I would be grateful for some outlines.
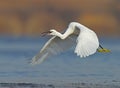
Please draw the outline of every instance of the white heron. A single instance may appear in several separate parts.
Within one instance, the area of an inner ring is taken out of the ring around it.
[[[45,59],[54,55],[56,55],[69,49],[73,46],[76,45],[74,52],[75,53],[82,58],[83,57],[85,57],[93,54],[98,50],[100,52],[111,52],[107,49],[103,48],[102,47],[99,43],[98,37],[97,36],[95,32],[83,25],[77,22],[71,22],[68,27],[64,33],[61,33],[53,29],[52,28],[49,32],[45,32],[52,36],[46,43],[42,48],[39,53],[32,58],[32,62],[30,63],[35,64],[42,63]]]

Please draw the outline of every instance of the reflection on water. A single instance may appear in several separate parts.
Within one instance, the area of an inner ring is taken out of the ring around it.
[[[40,38],[33,37],[35,38],[23,37],[18,38],[10,37],[0,37],[0,82],[29,82],[40,83],[56,81],[67,82],[80,82],[78,81],[85,82],[106,82],[104,81],[112,82],[112,80],[120,81],[120,75],[119,77],[120,72],[120,68],[119,70],[120,64],[120,40],[119,42],[117,38],[115,38],[108,39],[108,38],[105,39],[101,38],[100,41],[103,46],[110,49],[111,51],[111,53],[104,54],[100,53],[96,53],[96,54],[91,56],[84,59],[82,59],[74,54],[72,48],[71,50],[61,54],[48,59],[41,64],[40,65],[32,66],[29,63],[30,59],[37,53],[38,53],[41,48],[43,45],[48,39],[46,38]]]

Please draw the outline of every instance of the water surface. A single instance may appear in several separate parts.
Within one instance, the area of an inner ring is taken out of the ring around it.
[[[34,66],[30,65],[29,62],[32,57],[39,52],[41,48],[48,39],[49,38],[31,37],[17,37],[19,38],[13,37],[0,37],[0,82],[8,82],[12,83],[16,82],[20,83],[20,82],[24,83],[28,82],[33,83],[44,83],[49,82],[47,83],[56,82],[70,83],[75,82],[80,82],[97,83],[95,82],[101,83],[105,83],[105,82],[109,83],[113,83],[120,84],[120,43],[119,38],[101,38],[100,41],[102,46],[108,48],[111,50],[111,53],[104,54],[100,53],[97,53],[88,57],[83,59],[83,58],[78,57],[72,52],[74,52],[73,49],[70,50],[66,52],[48,59],[43,62],[42,64]]]

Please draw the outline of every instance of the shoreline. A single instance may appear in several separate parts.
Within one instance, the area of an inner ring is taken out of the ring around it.
[[[25,88],[29,88],[27,87],[32,88],[104,88],[102,87],[107,88],[119,88],[120,86],[120,85],[110,84],[105,84],[107,83],[101,84],[97,83],[93,84],[95,83],[86,83],[83,82],[79,83],[68,83],[62,84],[64,83],[60,84],[59,83],[55,84],[57,83],[53,84],[39,84],[35,83],[37,84],[33,83],[0,83],[0,88],[2,87],[2,88],[6,87],[5,88],[9,87],[8,88],[10,87],[11,88],[13,87],[18,88],[16,87],[20,88],[18,87]]]

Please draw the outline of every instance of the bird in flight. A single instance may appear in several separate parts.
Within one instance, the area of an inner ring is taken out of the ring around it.
[[[74,53],[75,53],[82,58],[86,57],[93,54],[97,51],[100,52],[105,52],[103,53],[109,52],[111,51],[107,49],[102,47],[99,43],[98,37],[97,37],[96,33],[92,30],[81,24],[77,22],[71,22],[68,26],[68,27],[65,31],[64,33],[61,33],[55,30],[56,29],[51,29],[50,31],[42,33],[44,34],[42,35],[50,35],[52,36],[46,43],[42,48],[39,53],[32,58],[31,64],[38,64],[42,63],[45,59],[54,55],[56,55],[65,51],[68,50],[75,45],[75,48]]]

